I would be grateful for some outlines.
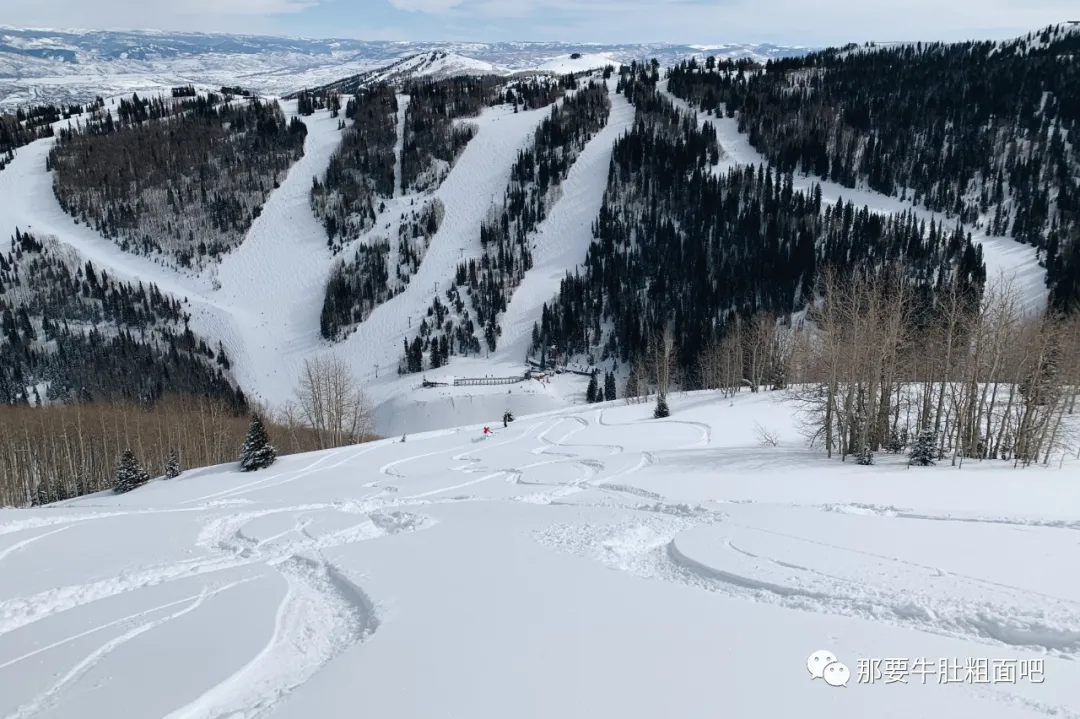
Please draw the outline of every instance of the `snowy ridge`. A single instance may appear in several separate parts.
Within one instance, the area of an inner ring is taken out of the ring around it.
[[[421,73],[443,76],[452,72],[510,72],[558,69],[575,54],[609,57],[614,64],[657,57],[666,65],[705,51],[701,47],[659,43],[645,44],[585,45],[566,43],[536,43],[374,42],[345,39],[312,39],[209,33],[185,33],[150,31],[90,31],[17,29],[0,26],[0,111],[29,103],[91,102],[93,97],[156,91],[190,83],[208,90],[237,84],[261,94],[284,96],[307,87],[323,86],[343,78],[415,65]],[[707,52],[723,57],[749,57],[760,59],[804,54],[809,49],[762,44],[737,44],[712,46]]]
[[[769,395],[698,393],[671,396],[672,418],[654,421],[650,406],[613,403],[522,417],[488,437],[471,426],[280,459],[269,469],[242,475],[233,464],[193,471],[120,495],[101,493],[45,509],[0,510],[0,716],[99,719],[116,712],[178,719],[346,717],[355,712],[358,691],[371,715],[504,717],[508,705],[521,717],[590,717],[606,710],[619,717],[706,716],[715,709],[716,695],[695,690],[711,677],[734,716],[978,716],[993,719],[1080,715],[1080,587],[1074,573],[1053,570],[1080,561],[1074,535],[1080,496],[1074,452],[1056,469],[1013,470],[1004,461],[906,469],[902,458],[883,457],[873,468],[840,463],[803,449],[791,407]],[[1038,664],[1043,681],[939,684],[935,676],[887,689],[856,682],[858,660],[877,657],[952,658]],[[806,676],[806,656],[825,646],[853,671],[847,690],[834,690]],[[756,423],[773,428],[780,444],[763,447],[753,436]]]

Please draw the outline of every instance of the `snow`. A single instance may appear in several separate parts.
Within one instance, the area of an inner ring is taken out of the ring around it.
[[[571,53],[548,59],[537,65],[537,70],[562,74],[583,72],[596,69],[601,69],[608,65],[612,65],[617,68],[621,63],[612,53]]]
[[[201,718],[398,716],[403,717],[738,717],[1076,717],[1080,709],[1080,580],[1065,568],[1078,565],[1080,462],[1067,458],[1062,468],[1017,470],[998,462],[906,469],[902,459],[885,456],[873,468],[845,464],[804,449],[790,406],[768,393],[727,398],[701,391],[670,397],[671,418],[651,420],[651,405],[614,402],[520,417],[504,430],[495,413],[483,419],[496,434],[481,440],[481,424],[280,459],[271,468],[247,475],[230,465],[191,471],[120,496],[105,492],[42,509],[0,510],[0,716]],[[859,682],[858,661],[874,658],[959,662],[977,659],[1041,662],[1045,681],[966,683],[908,674],[907,683]],[[807,674],[806,657],[824,648],[852,670],[849,686],[835,690]],[[754,438],[755,423],[776,430],[779,446],[761,446]]]

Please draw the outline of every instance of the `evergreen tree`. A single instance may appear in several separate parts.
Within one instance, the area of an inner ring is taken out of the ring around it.
[[[590,378],[589,384],[587,388],[586,397],[588,403],[593,403],[598,401],[598,386],[595,371]]]
[[[666,401],[666,397],[662,394],[658,394],[657,403],[654,412],[654,418],[666,418],[671,414]]]
[[[268,467],[276,460],[276,451],[270,442],[269,436],[264,426],[258,416],[253,414],[251,422],[240,453],[240,465],[241,471],[250,471]]]
[[[874,458],[872,450],[868,444],[864,444],[859,452],[856,453],[856,463],[860,465],[867,466],[874,464]]]
[[[114,492],[119,493],[125,493],[135,489],[149,481],[149,475],[141,466],[129,448],[123,454],[114,476]]]
[[[181,466],[175,450],[170,450],[170,451],[166,460],[164,474],[165,478],[170,479],[178,477],[181,473]]]
[[[935,465],[937,441],[937,433],[930,427],[925,427],[919,434],[911,451],[909,463],[920,466],[928,466]]]
[[[611,401],[616,399],[616,382],[614,372],[607,372],[605,378],[604,399],[607,401]]]

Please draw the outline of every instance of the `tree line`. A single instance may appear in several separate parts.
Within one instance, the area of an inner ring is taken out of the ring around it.
[[[1080,151],[1072,140],[1080,126],[1080,67],[1075,61],[1080,35],[1056,25],[1013,41],[915,44],[884,48],[828,50],[801,57],[771,60],[761,69],[728,60],[686,61],[670,71],[670,91],[706,111],[738,118],[739,129],[782,172],[803,171],[851,188],[860,183],[885,194],[906,199],[1036,247],[1045,269],[1053,307],[1070,312],[1080,306],[1080,181]]]
[[[52,104],[46,104],[27,107],[18,106],[13,113],[0,113],[0,172],[14,159],[15,150],[36,140],[54,136],[53,123],[84,113],[84,106],[77,104],[59,106]],[[97,103],[104,104],[99,97]]]
[[[95,229],[127,251],[142,254],[163,254],[182,267],[201,267],[239,244],[269,195],[302,153],[306,127],[298,118],[288,123],[276,102],[267,103],[252,99],[229,104],[213,94],[190,99],[121,100],[115,120],[110,108],[103,117],[60,132],[46,163],[53,172],[53,190],[62,208],[76,220]]]
[[[239,410],[219,398],[170,393],[151,404],[127,401],[55,403],[36,408],[25,405],[0,405],[0,506],[41,505],[108,489],[128,492],[153,477],[173,478],[187,469],[241,461],[241,469],[256,469],[277,454],[290,454],[350,445],[375,439],[372,407],[362,387],[341,358],[332,355],[306,360],[292,399],[275,409],[263,406]]]
[[[1047,463],[1076,445],[1076,428],[1067,418],[1074,412],[1080,385],[1080,318],[1051,311],[1040,315],[1024,314],[1016,287],[1008,276],[991,279],[981,299],[956,279],[941,289],[932,308],[920,302],[909,281],[900,273],[828,270],[819,276],[819,302],[810,308],[803,326],[766,332],[764,318],[756,330],[757,356],[776,367],[783,386],[793,382],[792,395],[800,405],[807,436],[829,453],[870,465],[877,451],[900,452],[920,441],[933,447],[936,461],[947,458],[954,465],[969,459],[1002,459],[1018,464]],[[735,348],[718,349],[721,359]]]

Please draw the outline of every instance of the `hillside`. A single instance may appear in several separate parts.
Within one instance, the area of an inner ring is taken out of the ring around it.
[[[849,188],[867,188],[957,218],[994,236],[1009,236],[1036,249],[1047,274],[1051,305],[1060,310],[1080,308],[1080,230],[1076,223],[1080,168],[1074,137],[1080,117],[1080,74],[1075,61],[1080,32],[1073,26],[1052,26],[1013,41],[889,46],[852,52],[831,50],[769,63],[762,73],[726,60],[708,66],[686,61],[672,71],[669,86],[674,94],[710,113],[738,118],[739,129],[781,172],[802,171]]]
[[[0,510],[0,713],[6,716],[103,717],[116,714],[181,718],[244,716],[345,718],[363,710],[381,716],[560,717],[752,716],[874,717],[950,716],[1010,719],[1073,715],[1080,707],[1079,585],[1067,567],[1076,565],[1077,461],[1067,458],[1063,470],[1013,471],[1002,461],[906,468],[902,458],[884,457],[876,467],[843,466],[804,449],[789,406],[769,395],[697,393],[673,398],[671,419],[650,420],[651,406],[616,403],[519,418],[485,440],[478,425],[281,459],[269,469],[243,475],[232,465],[196,470],[118,496],[100,493],[43,510]],[[846,688],[833,688],[808,673],[808,656],[828,650],[851,672]],[[773,431],[776,445],[761,444],[758,425]]]
[[[666,317],[688,327],[710,322],[710,334],[680,345],[682,372],[676,387],[701,387],[696,352],[722,339],[733,313],[773,312],[779,318],[801,311],[820,269],[860,258],[910,256],[917,245],[927,254],[918,275],[926,286],[958,268],[978,283],[1015,274],[1025,312],[1046,306],[1045,274],[1032,247],[988,233],[988,229],[874,190],[770,169],[768,192],[758,171],[769,163],[738,130],[739,120],[692,107],[672,90],[657,61],[605,77],[599,72],[581,75],[566,90],[564,75],[545,91],[536,76],[490,76],[459,81],[424,76],[400,85],[370,85],[379,106],[361,128],[355,123],[364,98],[337,97],[341,110],[280,100],[281,124],[303,126],[303,153],[266,197],[240,242],[205,269],[168,267],[167,258],[134,255],[64,213],[53,194],[46,164],[53,142],[49,137],[22,147],[0,177],[8,201],[0,210],[0,227],[23,228],[66,245],[119,280],[149,283],[182,302],[193,334],[229,357],[229,377],[252,399],[278,406],[291,398],[305,359],[332,353],[341,357],[368,389],[382,433],[433,429],[456,422],[499,413],[509,393],[498,386],[458,388],[449,396],[420,387],[424,377],[522,377],[527,353],[537,360],[545,307],[561,306],[567,273],[587,272],[609,241],[624,242],[627,232],[602,219],[623,214],[626,229],[686,233],[679,257],[668,258],[663,247],[644,248],[643,263],[658,268],[625,285],[641,294],[620,296],[610,284],[623,270],[608,271],[608,288],[592,296],[599,305],[570,313],[589,321],[588,336],[573,346],[550,334],[566,361],[617,371],[620,392],[651,331]],[[429,138],[412,126],[432,111],[411,107],[410,88],[452,86],[485,88],[461,117],[447,111]],[[761,209],[783,200],[782,223],[751,225],[748,215],[709,216],[712,191],[732,202],[746,190]],[[587,377],[579,377],[557,391],[525,392],[525,384],[508,388],[514,411],[554,410],[570,397],[583,398]],[[672,187],[669,162],[700,176],[680,196],[663,199],[665,217],[647,218],[638,212],[655,188]],[[599,82],[606,86],[610,110],[601,124],[572,116],[573,98]],[[331,213],[313,205],[313,185],[327,187],[329,171],[339,187],[366,188]],[[637,147],[657,166],[662,183],[640,184],[645,176],[625,164]],[[758,256],[751,232],[779,233],[781,250]],[[791,246],[807,253],[813,244],[814,268],[778,263]],[[667,148],[702,137],[700,159],[681,157]],[[695,271],[705,253],[727,253],[708,275]],[[444,343],[432,323],[446,327],[435,300],[455,318]],[[665,143],[643,143],[638,122],[657,128]],[[432,155],[445,134],[472,138]],[[858,220],[859,233],[838,238],[847,213]],[[329,234],[327,217],[341,217],[350,230]],[[705,289],[705,277],[718,294],[705,302],[697,299]],[[898,227],[887,242],[876,236],[879,227]],[[646,92],[624,91],[641,74]],[[419,371],[409,363],[420,337]],[[559,188],[542,184],[553,167]],[[806,202],[820,209],[823,219],[807,214]],[[469,262],[484,270],[470,280]]]

